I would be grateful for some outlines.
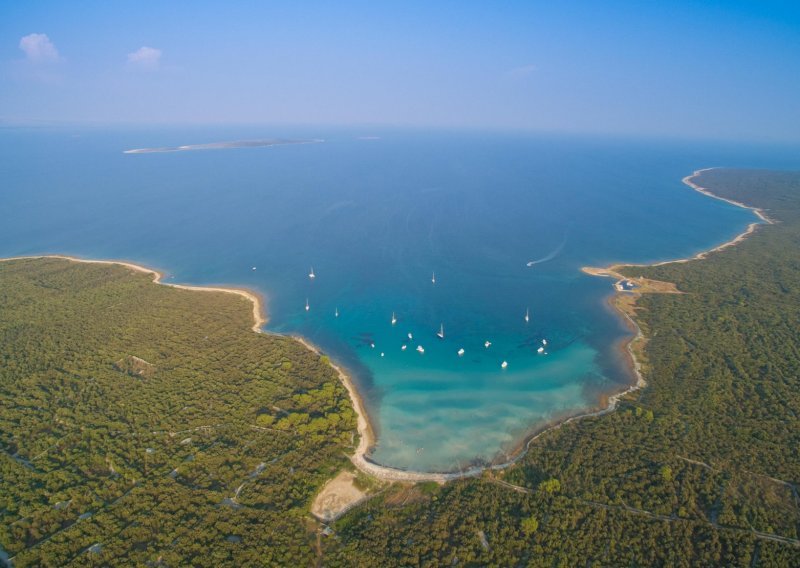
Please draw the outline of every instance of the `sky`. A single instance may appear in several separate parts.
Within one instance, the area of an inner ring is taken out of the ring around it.
[[[151,124],[231,124],[382,125],[420,127],[515,129],[555,132],[800,142],[800,2],[673,1],[447,2],[217,2],[197,1],[31,2],[0,0],[0,123],[69,122]]]

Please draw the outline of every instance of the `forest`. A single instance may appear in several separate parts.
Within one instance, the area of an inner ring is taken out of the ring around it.
[[[355,416],[346,392],[326,360],[289,338],[251,332],[251,308],[243,298],[221,293],[192,292],[153,284],[149,277],[118,266],[78,264],[56,259],[0,261],[0,545],[15,566],[205,565],[222,566],[800,566],[800,173],[726,169],[705,171],[696,181],[716,194],[763,209],[775,223],[762,225],[744,242],[697,261],[621,269],[625,275],[675,283],[682,294],[644,294],[636,302],[636,321],[647,338],[642,362],[647,386],[625,397],[615,412],[570,422],[537,438],[517,466],[446,484],[391,484],[332,524],[328,531],[309,514],[310,503],[325,481],[350,464],[346,456],[356,447]]]
[[[309,502],[328,478],[350,464],[346,457],[354,448],[355,417],[347,393],[329,363],[290,338],[252,332],[252,309],[248,300],[231,294],[189,291],[153,284],[151,277],[117,265],[83,264],[54,259],[0,261],[0,545],[15,566],[206,565],[309,565],[317,561],[316,532],[308,514]]]

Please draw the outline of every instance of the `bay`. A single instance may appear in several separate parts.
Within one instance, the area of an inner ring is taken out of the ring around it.
[[[582,274],[579,268],[618,262],[649,262],[688,256],[733,238],[755,219],[751,212],[691,191],[680,179],[698,168],[714,166],[798,168],[797,147],[670,140],[642,140],[501,132],[312,127],[101,128],[61,126],[0,129],[0,255],[7,256],[47,253],[130,260],[165,271],[169,282],[247,286],[266,296],[270,331],[304,335],[348,369],[364,397],[378,437],[370,458],[383,465],[421,471],[454,471],[471,464],[505,459],[526,435],[561,417],[586,411],[633,380],[615,347],[627,331],[605,305],[610,282]],[[123,150],[279,137],[293,139],[325,139],[318,143],[126,155]],[[444,339],[435,336],[443,325]]]

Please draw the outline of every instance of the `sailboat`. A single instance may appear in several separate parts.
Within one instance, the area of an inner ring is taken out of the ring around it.
[[[420,344],[416,349],[420,354],[424,354],[425,350],[424,349]]]
[[[394,325],[396,324],[397,320],[394,312],[392,312],[391,324]]]
[[[530,320],[529,309],[526,308],[526,313],[524,318],[526,323],[528,323]]]
[[[458,353],[459,356],[463,356],[465,352],[466,351],[462,348],[460,348],[457,353]]]
[[[407,336],[409,340],[413,340],[413,336],[412,333],[409,332],[407,335]]]
[[[339,317],[338,307],[336,307],[335,310],[335,317]]]
[[[309,301],[307,297],[305,307],[306,312],[307,311],[311,310],[310,309]]]
[[[435,272],[433,272],[432,275],[432,280],[431,280],[434,285],[436,282],[435,276]]]
[[[507,368],[508,364],[507,361],[503,361],[501,364],[501,368],[503,369]]]
[[[310,279],[314,279],[316,277],[312,266],[310,269],[310,271],[309,275],[308,275]]]
[[[541,347],[541,346],[537,349],[537,353],[541,354],[544,353],[544,347]]]
[[[444,333],[443,324],[440,324],[440,329],[437,333],[436,335],[441,339],[444,339]]]
[[[486,342],[485,340],[485,345],[484,343],[485,348],[489,348],[491,346],[491,342],[487,340]]]

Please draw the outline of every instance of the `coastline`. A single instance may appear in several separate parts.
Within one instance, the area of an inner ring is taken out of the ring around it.
[[[486,471],[498,471],[512,466],[525,456],[532,443],[548,432],[556,430],[576,420],[604,415],[615,410],[622,398],[646,386],[642,371],[642,349],[647,339],[634,319],[636,299],[643,293],[680,293],[673,284],[639,278],[627,278],[618,272],[621,268],[655,266],[706,259],[708,255],[736,245],[755,232],[760,222],[748,224],[746,230],[729,241],[690,257],[648,264],[618,263],[602,268],[582,267],[584,273],[594,276],[615,278],[614,292],[607,300],[609,306],[633,333],[632,337],[622,339],[617,348],[621,350],[635,379],[631,385],[619,392],[608,396],[603,407],[591,409],[569,416],[558,417],[534,430],[505,455],[511,457],[505,462],[473,466],[458,472],[427,472],[404,470],[376,464],[368,459],[367,454],[377,440],[362,398],[351,376],[338,363],[329,362],[347,391],[357,417],[358,445],[350,459],[357,469],[380,480],[408,482],[445,482],[482,475]],[[257,293],[243,288],[198,286],[162,282],[163,274],[157,270],[126,261],[108,260],[90,260],[72,256],[51,254],[1,258],[0,262],[15,260],[53,258],[89,264],[117,264],[138,272],[152,274],[154,283],[191,291],[210,291],[236,294],[250,300],[253,306],[254,324],[251,329],[257,333],[265,333],[261,328],[268,321],[261,296]],[[775,222],[761,209],[715,195],[707,189],[695,184],[693,180],[703,172],[716,168],[706,168],[695,171],[681,180],[684,184],[704,195],[753,211],[764,224],[771,224]],[[325,354],[307,339],[296,335],[288,335],[319,356]],[[633,290],[622,290],[618,285],[621,280],[633,280],[638,286]]]
[[[362,398],[352,378],[342,367],[331,361],[330,365],[336,372],[348,392],[355,411],[357,415],[357,430],[359,437],[359,443],[350,459],[357,469],[378,479],[386,481],[399,481],[414,482],[431,481],[444,482],[464,477],[480,475],[484,468],[472,468],[464,472],[443,473],[407,471],[380,465],[370,461],[367,457],[367,453],[377,440]],[[290,335],[294,339],[303,345],[308,349],[321,356],[325,354],[318,347],[302,336]]]
[[[762,209],[716,195],[706,188],[693,182],[701,173],[718,168],[703,168],[695,171],[681,180],[685,185],[706,196],[752,211],[762,221],[749,223],[745,230],[730,240],[708,250],[702,251],[690,257],[674,259],[647,264],[627,263],[617,263],[604,267],[581,267],[582,272],[592,276],[615,278],[614,291],[607,301],[609,306],[634,333],[633,337],[623,340],[620,346],[629,364],[630,369],[636,380],[631,386],[608,398],[608,407],[599,411],[574,417],[566,421],[589,416],[595,416],[613,411],[623,397],[646,386],[646,382],[642,374],[642,355],[637,356],[637,350],[642,350],[647,339],[634,318],[636,299],[644,293],[681,293],[672,283],[649,280],[641,278],[627,278],[618,271],[630,267],[649,267],[688,262],[706,259],[709,255],[737,245],[755,232],[761,223],[768,224],[776,223]],[[619,284],[624,280],[634,281],[638,286],[632,290],[624,290]]]
[[[681,180],[685,185],[706,196],[752,211],[761,221],[749,223],[745,230],[730,240],[707,250],[699,252],[692,256],[688,257],[643,264],[631,263],[615,263],[608,266],[599,268],[593,267],[581,267],[582,272],[593,276],[612,277],[620,279],[627,279],[617,271],[623,268],[632,267],[649,267],[680,263],[685,263],[697,260],[702,260],[714,253],[721,251],[738,244],[755,232],[761,224],[775,224],[774,220],[769,217],[763,209],[746,205],[746,204],[716,195],[706,188],[695,184],[693,180],[704,172],[719,168],[703,168],[695,171]]]
[[[268,322],[264,308],[264,302],[260,294],[254,291],[242,288],[197,286],[163,282],[163,274],[157,270],[127,261],[115,260],[95,260],[66,255],[48,254],[36,255],[0,258],[0,262],[19,260],[27,260],[52,258],[87,264],[102,264],[119,265],[141,273],[152,274],[154,283],[184,290],[218,292],[234,294],[241,296],[252,302],[254,323],[251,329],[255,332],[262,333],[261,327]]]
[[[378,465],[368,460],[366,456],[369,449],[376,441],[373,429],[360,394],[349,374],[340,366],[330,360],[330,365],[337,373],[340,380],[347,390],[357,417],[357,432],[359,436],[359,443],[351,460],[359,470],[380,479],[390,481],[448,481],[471,475],[479,475],[483,468],[474,468],[468,472],[440,473],[411,472]],[[96,264],[119,265],[140,273],[151,274],[153,283],[189,291],[219,292],[239,295],[252,303],[253,325],[250,329],[257,333],[266,333],[260,328],[268,322],[261,295],[251,290],[232,287],[217,287],[167,283],[163,281],[163,273],[155,269],[131,262],[120,260],[106,260],[86,259],[74,256],[53,254],[41,254],[0,258],[0,262],[5,262],[18,260],[57,259],[86,264]],[[308,340],[297,335],[287,335],[321,357],[324,353]]]
[[[505,469],[513,465],[525,456],[532,443],[549,432],[557,430],[574,421],[603,415],[614,411],[624,397],[646,386],[643,374],[643,355],[642,350],[647,339],[634,318],[636,299],[643,293],[681,293],[672,283],[643,279],[628,279],[617,271],[625,267],[636,267],[657,266],[705,259],[710,255],[738,244],[755,232],[761,222],[752,222],[739,234],[729,241],[689,257],[646,264],[618,263],[602,268],[582,267],[582,272],[594,276],[615,278],[614,292],[607,300],[609,307],[618,315],[633,334],[631,338],[623,338],[616,346],[622,353],[635,380],[626,388],[607,397],[605,406],[557,419],[543,425],[524,438],[507,455],[512,456],[507,461],[485,466],[475,466],[460,472],[444,473],[429,473],[400,470],[374,464],[361,455],[359,460],[352,459],[359,469],[382,479],[405,481],[431,481],[444,482],[462,478],[479,476],[485,471],[495,471]],[[751,211],[765,224],[776,223],[762,209],[716,195],[706,188],[696,184],[693,180],[704,172],[717,168],[706,168],[697,170],[682,179],[683,184],[702,194]],[[621,280],[634,280],[638,287],[634,291],[620,289],[617,285]]]

